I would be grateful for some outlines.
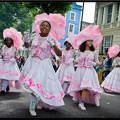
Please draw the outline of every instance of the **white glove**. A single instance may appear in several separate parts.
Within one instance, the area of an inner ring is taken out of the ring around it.
[[[10,62],[14,63],[16,61],[15,58],[11,58],[13,59],[10,59]]]
[[[49,37],[47,40],[48,43],[53,47],[55,44],[55,40],[53,38]]]
[[[93,66],[96,66],[96,63],[91,61],[88,61],[88,65],[89,64]]]
[[[29,42],[30,38],[29,34],[27,34],[24,38],[24,42]]]

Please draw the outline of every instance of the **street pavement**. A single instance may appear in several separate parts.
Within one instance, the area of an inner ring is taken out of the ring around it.
[[[98,107],[90,103],[85,105],[87,109],[86,111],[83,111],[78,108],[78,103],[73,102],[71,96],[67,95],[64,97],[65,105],[55,110],[49,110],[44,108],[40,110],[36,109],[37,115],[37,116],[33,118],[119,118],[120,116],[120,94],[116,93],[104,93],[101,97],[100,102],[100,106]],[[8,93],[4,96],[0,96],[0,118],[32,118],[29,113],[29,100],[30,94],[26,91],[23,88],[22,90],[10,89],[9,93]]]

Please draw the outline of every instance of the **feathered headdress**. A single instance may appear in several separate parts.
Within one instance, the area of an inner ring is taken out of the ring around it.
[[[63,42],[65,43],[67,40],[73,47],[74,48],[76,49],[75,43],[75,39],[76,35],[74,33],[70,32],[68,34],[68,38],[65,38],[67,39]]]
[[[48,21],[51,25],[51,29],[49,35],[56,39],[57,40],[61,39],[65,36],[65,32],[66,22],[65,17],[60,14],[54,14],[50,13],[49,15],[45,13],[43,13],[35,16],[35,21],[34,28],[36,32],[36,33],[40,33],[41,32],[40,29],[40,24],[44,21]]]
[[[103,36],[100,32],[100,26],[96,25],[90,25],[86,27],[76,35],[75,42],[77,48],[79,48],[79,45],[88,40],[93,40],[93,44],[95,48],[96,49],[102,41],[103,40]]]
[[[120,51],[120,49],[118,45],[117,44],[113,44],[113,45],[109,47],[108,52],[109,57],[111,58],[117,56],[117,55]]]
[[[11,38],[13,40],[14,46],[18,49],[22,48],[23,41],[22,40],[22,36],[21,32],[18,32],[15,28],[11,27],[6,29],[3,31],[3,37],[4,39],[9,38]]]

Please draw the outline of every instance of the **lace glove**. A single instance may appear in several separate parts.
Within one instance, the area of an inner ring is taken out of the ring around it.
[[[17,59],[14,58],[10,59],[10,62],[14,63],[16,60]]]
[[[94,68],[96,65],[96,63],[91,61],[88,61],[88,64],[92,65]]]
[[[25,34],[24,41],[25,42],[29,42],[30,41],[30,37],[28,33],[26,36]]]
[[[47,40],[48,43],[53,47],[55,44],[55,40],[53,38],[49,37]]]

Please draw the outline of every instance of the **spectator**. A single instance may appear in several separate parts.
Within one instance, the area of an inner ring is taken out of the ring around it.
[[[107,56],[106,58],[103,62],[103,68],[104,72],[103,70],[104,74],[104,78],[105,77],[110,73],[111,69],[112,62],[112,58],[109,58],[108,53],[108,49],[106,50]]]

